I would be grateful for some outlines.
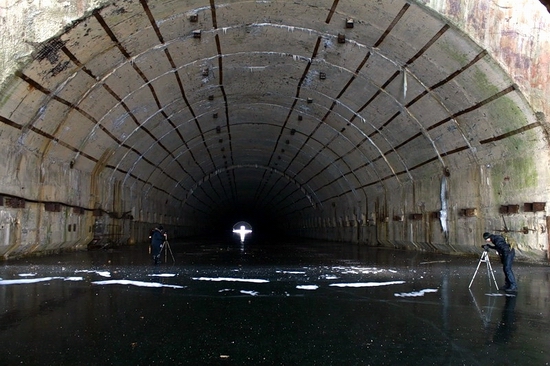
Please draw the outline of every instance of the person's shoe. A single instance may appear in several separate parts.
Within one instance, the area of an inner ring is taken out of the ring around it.
[[[499,287],[499,290],[504,291],[508,291],[509,289],[509,287],[507,286],[506,286]]]
[[[509,292],[516,292],[518,291],[517,286],[512,286],[508,288],[504,291]]]

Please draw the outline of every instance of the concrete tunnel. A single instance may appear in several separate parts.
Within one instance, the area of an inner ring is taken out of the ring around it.
[[[0,168],[0,254],[4,259],[104,245],[133,244],[146,241],[151,227],[160,222],[172,238],[227,232],[236,221],[246,220],[260,233],[407,249],[461,254],[478,253],[484,230],[504,234],[518,248],[518,260],[548,261],[549,185],[550,16],[546,1],[532,0],[465,1],[451,0],[303,1],[153,0],[41,2],[36,1],[6,1],[0,8],[1,31]]]

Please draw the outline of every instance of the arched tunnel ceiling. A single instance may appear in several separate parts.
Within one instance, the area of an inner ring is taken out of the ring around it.
[[[36,47],[33,61],[19,71],[0,110],[3,140],[15,142],[40,155],[44,162],[57,162],[69,168],[106,176],[114,186],[116,181],[158,202],[179,202],[184,215],[217,215],[236,207],[247,207],[283,216],[314,208],[320,210],[338,200],[352,205],[365,199],[370,193],[385,189],[388,181],[404,182],[485,159],[481,152],[494,142],[539,127],[527,111],[520,91],[487,52],[441,17],[421,5],[408,1],[233,1],[229,0],[161,1],[117,1],[72,24],[58,36]],[[506,158],[508,151],[493,152]]]

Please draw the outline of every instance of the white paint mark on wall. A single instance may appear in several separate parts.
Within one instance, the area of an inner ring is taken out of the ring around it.
[[[447,182],[447,178],[443,175],[441,182],[440,197],[441,201],[440,220],[441,226],[444,233],[447,238],[448,232],[447,221],[448,209],[448,205]]]

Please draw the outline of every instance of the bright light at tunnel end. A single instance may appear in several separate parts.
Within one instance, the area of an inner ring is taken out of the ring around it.
[[[252,233],[252,229],[251,225],[247,222],[244,221],[240,221],[233,225],[233,233],[237,234],[241,237],[240,238],[241,243],[244,243],[245,238],[248,234]]]

